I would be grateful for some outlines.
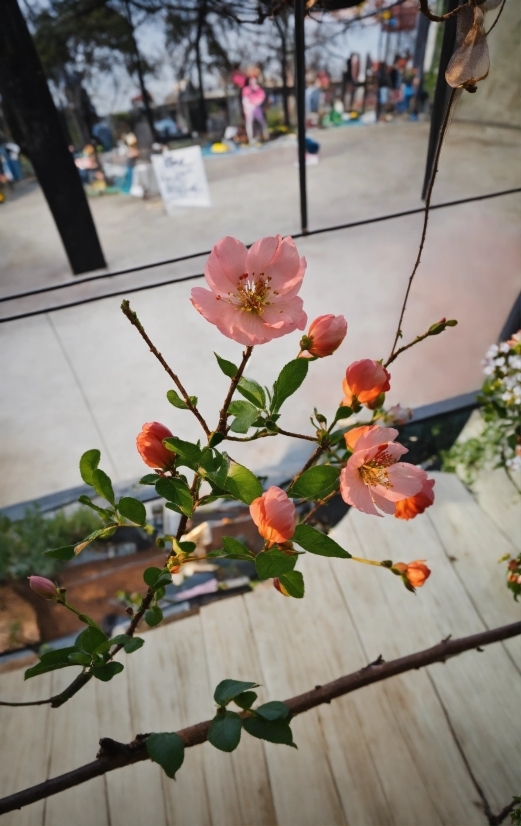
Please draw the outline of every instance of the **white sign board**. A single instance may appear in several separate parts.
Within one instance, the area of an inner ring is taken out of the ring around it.
[[[200,145],[180,149],[167,151],[160,155],[152,155],[152,161],[160,193],[165,207],[168,214],[173,214],[175,207],[211,207],[211,200]]]

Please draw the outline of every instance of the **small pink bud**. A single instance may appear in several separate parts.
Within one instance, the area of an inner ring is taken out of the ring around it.
[[[295,505],[288,497],[286,492],[275,486],[271,486],[262,496],[255,499],[250,506],[250,514],[258,529],[260,535],[271,545],[284,542],[291,539],[295,531],[296,522],[295,513]]]
[[[59,596],[56,584],[46,578],[38,576],[29,576],[28,578],[31,589],[40,596],[49,600],[56,600]]]
[[[347,331],[347,322],[342,315],[336,316],[332,314],[327,314],[316,318],[311,324],[307,335],[303,336],[300,345],[302,351],[302,357],[313,357],[320,358],[328,356],[335,352],[345,338]]]

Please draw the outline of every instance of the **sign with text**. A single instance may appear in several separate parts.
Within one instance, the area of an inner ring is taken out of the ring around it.
[[[152,155],[152,161],[160,193],[166,210],[169,215],[173,214],[176,207],[211,207],[211,200],[200,146],[194,146],[174,150],[167,151],[160,155]]]

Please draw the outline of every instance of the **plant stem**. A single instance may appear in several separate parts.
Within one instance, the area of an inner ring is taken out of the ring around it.
[[[158,360],[177,387],[181,394],[187,406],[199,421],[206,435],[210,435],[210,430],[204,419],[200,413],[196,405],[193,404],[188,394],[177,375],[171,369],[161,354],[154,345],[144,329],[135,312],[131,310],[128,300],[124,300],[121,305],[122,312],[136,328],[149,347],[150,350]]]
[[[470,5],[469,0],[465,3],[457,7],[451,11],[443,15],[437,15],[431,12],[428,4],[428,0],[419,0],[420,4],[420,11],[430,20],[434,22],[443,22],[459,13],[462,8]]]
[[[433,335],[428,331],[423,334],[418,336],[413,340],[406,345],[403,346],[390,355],[388,359],[384,365],[384,367],[388,367],[399,355],[425,339],[431,335]]]
[[[317,442],[316,437],[309,436],[304,434],[299,434],[284,430],[277,426],[278,430],[278,433],[289,437],[311,441],[315,443]]]
[[[244,350],[242,360],[237,372],[232,378],[229,389],[222,408],[220,412],[219,420],[216,432],[226,435],[228,409],[232,399],[233,395],[242,376],[253,350],[253,346],[249,346]]]
[[[444,140],[450,121],[457,90],[452,89],[439,138],[433,166],[433,170],[426,197],[425,203],[424,220],[421,239],[415,264],[408,281],[393,345],[389,356],[386,363],[390,364],[394,359],[397,344],[402,334],[401,328],[409,296],[414,278],[420,263],[426,237],[428,223],[431,198],[436,177],[438,170],[439,161]],[[423,5],[426,5],[426,0],[422,0],[422,10],[424,12]],[[461,9],[464,6],[458,6],[457,10]]]
[[[312,516],[317,512],[319,508],[325,504],[334,496],[338,493],[338,489],[336,489],[323,499],[318,501],[317,502],[310,512],[306,515],[302,521],[302,525],[303,524],[307,523]]]

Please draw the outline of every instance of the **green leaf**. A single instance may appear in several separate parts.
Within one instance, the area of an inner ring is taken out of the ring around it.
[[[146,584],[149,588],[153,588],[162,573],[162,569],[155,567],[148,567],[143,573],[143,579]]]
[[[319,465],[310,468],[302,473],[293,485],[288,488],[287,495],[296,498],[302,498],[312,500],[323,499],[337,488],[340,473],[340,469],[327,465]]]
[[[76,646],[69,646],[61,649],[56,649],[46,652],[40,656],[40,663],[45,665],[57,663],[62,663],[69,664],[69,655],[77,651]]]
[[[235,559],[245,559],[252,560],[255,558],[245,545],[240,542],[233,537],[226,536],[222,538],[224,554]]]
[[[222,442],[225,438],[224,434],[214,431],[211,435],[208,443],[209,447],[215,447]]]
[[[115,498],[112,483],[108,475],[100,469],[95,469],[92,473],[92,485],[97,493],[103,498],[113,505],[115,504]]]
[[[304,586],[304,582],[302,574],[298,571],[293,571],[279,577],[280,582],[284,587],[290,596],[296,598],[303,598],[305,589]]]
[[[219,366],[221,370],[224,374],[230,378],[233,378],[236,374],[238,370],[237,366],[231,362],[221,357],[217,353],[213,352],[216,358]]]
[[[240,741],[242,726],[242,719],[237,713],[229,711],[217,715],[211,723],[208,733],[208,741],[215,747],[224,752],[231,752],[236,749]]]
[[[85,495],[81,495],[78,499],[78,502],[90,508],[96,512],[104,519],[110,519],[113,515],[113,511],[108,509],[102,508],[94,504],[89,497]]]
[[[307,551],[319,555],[329,557],[346,558],[344,559],[352,558],[350,554],[342,548],[333,540],[328,536],[318,531],[309,525],[299,524],[296,529],[293,540]]]
[[[160,608],[156,605],[146,610],[144,617],[147,624],[151,627],[158,625],[163,619],[163,614]]]
[[[95,627],[90,626],[78,635],[75,642],[76,647],[85,652],[92,654],[96,648],[107,641],[108,639],[107,635],[102,631]]]
[[[177,465],[183,465],[195,470],[197,470],[201,455],[201,449],[198,445],[183,440],[176,437],[168,437],[162,441],[166,447],[177,454]]]
[[[260,706],[255,710],[256,714],[269,721],[284,719],[288,717],[290,712],[288,707],[285,703],[278,701],[270,701]]]
[[[297,389],[301,386],[307,374],[308,368],[308,361],[305,359],[295,359],[284,366],[282,370],[274,384],[274,391],[272,407],[272,412],[277,412],[280,408],[285,400],[295,393]]]
[[[158,475],[154,473],[151,473],[144,476],[139,480],[139,484],[146,485],[155,485],[158,479]]]
[[[129,642],[124,645],[124,649],[126,653],[132,653],[137,650],[141,648],[144,644],[144,639],[137,637],[133,637]]]
[[[159,764],[163,769],[168,777],[175,779],[175,774],[183,764],[184,758],[184,744],[182,739],[175,733],[152,733],[147,737],[146,744],[148,753],[151,760]]]
[[[92,657],[86,653],[76,651],[69,655],[69,659],[71,663],[79,665],[86,666],[90,665]]]
[[[256,717],[249,717],[243,721],[244,728],[248,733],[256,738],[279,744],[285,744],[294,748],[297,748],[293,740],[292,732],[288,723],[283,720],[276,720],[270,721]]]
[[[241,708],[245,710],[250,709],[253,704],[257,698],[257,693],[253,691],[245,691],[240,694],[234,698],[233,702]]]
[[[238,383],[237,390],[241,395],[258,408],[265,409],[266,405],[266,397],[265,392],[262,386],[253,380],[242,377]]]
[[[179,409],[190,409],[187,403],[180,397],[176,391],[172,389],[167,392],[167,398],[170,403],[175,407]],[[189,396],[190,401],[193,406],[196,406],[198,401],[197,397],[193,396]]]
[[[333,423],[339,420],[349,418],[354,412],[351,407],[341,405],[337,410],[335,416]]]
[[[297,560],[297,555],[287,555],[282,552],[277,550],[271,551],[264,551],[258,554],[255,559],[255,567],[260,580],[265,580],[274,577],[279,577],[284,574],[291,572],[294,568]]]
[[[193,499],[188,486],[181,478],[160,478],[156,483],[156,490],[158,494],[167,500],[177,505],[183,514],[187,516],[191,516],[193,509]]]
[[[117,507],[121,515],[132,522],[141,526],[146,525],[146,509],[142,502],[132,497],[124,497],[120,499]]]
[[[74,558],[75,554],[75,546],[64,546],[59,548],[49,550],[43,552],[43,556],[44,555],[51,558],[58,559],[64,561],[68,561]]]
[[[218,684],[214,693],[214,699],[217,704],[221,706],[225,706],[236,697],[243,692],[253,688],[258,687],[259,684],[252,682],[248,682],[229,679],[225,679]]]
[[[76,665],[68,660],[67,662],[63,662],[51,663],[47,664],[39,663],[27,669],[24,674],[24,680],[55,670],[66,667]]]
[[[96,449],[92,449],[85,452],[80,459],[79,466],[81,477],[85,483],[91,486],[93,485],[92,477],[93,473],[98,467],[101,456],[100,451]]]
[[[248,401],[237,400],[232,402],[229,407],[230,414],[236,417],[233,421],[230,428],[231,431],[239,433],[246,433],[258,416],[258,410]]]
[[[262,486],[259,480],[250,470],[243,466],[234,462],[230,462],[227,476],[220,482],[225,490],[241,501],[250,504],[255,499],[262,495]]]
[[[94,677],[102,681],[107,682],[110,680],[124,669],[124,665],[119,662],[110,662],[102,666],[92,667],[91,672]]]

